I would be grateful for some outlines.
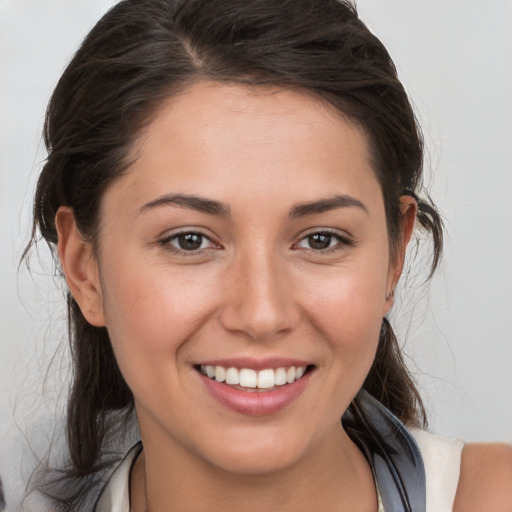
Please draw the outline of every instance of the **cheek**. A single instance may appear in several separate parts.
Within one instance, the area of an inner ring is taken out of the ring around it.
[[[200,278],[192,279],[189,272],[171,272],[166,265],[128,265],[120,262],[116,265],[104,266],[104,287],[107,291],[105,298],[105,311],[109,335],[120,371],[138,403],[153,404],[152,410],[160,410],[164,404],[184,410],[184,406],[179,397],[184,392],[183,385],[187,378],[185,372],[189,368],[191,339],[198,333],[211,313],[214,299],[212,285]]]
[[[116,265],[105,265],[103,269],[104,276],[103,287],[106,291],[104,298],[104,305],[108,329],[114,349],[120,360],[127,359],[128,365],[132,364],[128,358],[131,356],[146,360],[158,361],[160,357],[178,357],[182,345],[201,325],[211,312],[214,286],[197,275],[192,277],[189,272],[170,272],[168,265],[147,265],[125,264],[121,262]]]
[[[360,388],[370,369],[377,349],[382,322],[382,309],[385,301],[386,279],[385,268],[370,267],[340,269],[329,279],[322,279],[323,287],[318,287],[319,279],[309,281],[305,296],[309,299],[303,310],[309,315],[309,321],[328,343],[332,358],[328,364],[333,368],[332,378],[339,381],[333,388],[335,393],[347,393],[354,396]]]
[[[316,325],[321,329],[331,332],[331,338],[336,338],[335,333],[339,332],[339,345],[359,345],[361,341],[374,336],[376,327],[380,327],[385,299],[386,282],[381,273],[379,279],[371,272],[363,272],[359,274],[352,270],[345,272],[341,270],[338,275],[329,280],[324,280],[323,286],[319,290],[318,281],[309,282],[305,295],[308,299],[308,305],[306,309],[310,312]]]
[[[323,280],[323,287],[318,286],[320,279],[308,280],[308,285],[304,287],[304,295],[303,310],[310,328],[309,334],[318,339],[318,348],[324,350],[320,370],[325,379],[321,400],[316,404],[317,409],[312,414],[324,415],[327,408],[331,419],[334,423],[344,412],[363,385],[373,363],[378,344],[382,321],[381,311],[383,302],[384,284],[376,286],[375,275],[357,274],[352,269],[345,274],[341,268],[331,279]]]

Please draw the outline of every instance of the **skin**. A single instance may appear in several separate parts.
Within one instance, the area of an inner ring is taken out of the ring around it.
[[[453,512],[480,512],[484,511],[495,512],[512,512],[512,446],[498,443],[492,444],[476,443],[466,445],[462,453],[461,472],[454,505]]]
[[[413,230],[416,206],[412,198],[402,198],[402,234],[395,253],[390,252],[382,192],[371,164],[365,133],[319,100],[302,93],[275,89],[252,89],[206,82],[197,84],[164,104],[139,140],[130,171],[112,184],[103,197],[98,246],[94,248],[79,235],[70,208],[60,208],[57,218],[59,253],[69,287],[89,322],[108,329],[120,369],[133,393],[144,449],[132,473],[131,510],[211,511],[213,503],[236,510],[329,510],[376,511],[377,503],[372,475],[366,460],[342,429],[339,419],[364,382],[375,355],[382,318],[392,308],[392,291],[400,275],[405,248]],[[230,357],[294,357],[315,365],[302,394],[281,411],[254,417],[231,410],[211,397],[195,367],[199,362]],[[191,195],[223,204],[224,214],[210,213],[168,201],[174,194]],[[297,205],[331,199],[335,195],[353,198],[348,204],[297,216]],[[178,232],[201,233],[201,249],[192,253],[179,250]],[[330,232],[329,248],[319,250],[311,246],[310,234]]]

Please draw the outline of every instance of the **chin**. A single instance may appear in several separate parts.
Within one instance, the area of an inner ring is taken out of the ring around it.
[[[247,454],[245,450],[243,453],[231,453],[221,458],[216,465],[220,469],[228,473],[244,476],[256,476],[260,475],[262,476],[274,474],[289,469],[298,461],[299,457],[284,454],[276,455],[274,448],[273,453],[263,452]]]
[[[264,428],[253,434],[245,430],[243,435],[226,435],[223,443],[214,444],[215,450],[203,450],[203,458],[209,452],[209,463],[224,471],[232,474],[247,475],[267,475],[289,469],[308,455],[310,444],[303,436],[295,436],[287,429],[279,433]]]

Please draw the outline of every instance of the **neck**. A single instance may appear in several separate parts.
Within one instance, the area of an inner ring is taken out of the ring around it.
[[[306,510],[368,512],[377,510],[377,498],[371,470],[364,457],[341,428],[331,440],[291,465],[269,473],[240,474],[213,467],[203,460],[191,456],[182,449],[165,447],[160,443],[146,444],[133,469],[131,480],[131,512],[210,512],[214,502],[217,509],[225,508],[247,512],[261,512],[271,510],[289,511]]]

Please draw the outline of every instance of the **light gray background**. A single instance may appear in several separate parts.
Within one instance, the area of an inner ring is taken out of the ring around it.
[[[448,233],[445,257],[440,271],[429,287],[416,287],[423,276],[415,277],[414,264],[408,276],[409,289],[399,289],[396,319],[402,341],[406,339],[411,369],[416,373],[430,413],[431,428],[436,432],[469,440],[512,440],[512,155],[512,4],[511,0],[362,0],[357,3],[362,17],[386,45],[411,96],[424,129],[427,143],[427,184],[434,183],[432,193],[446,219]],[[47,368],[64,330],[62,296],[52,276],[52,264],[44,250],[32,260],[32,276],[22,267],[18,275],[17,262],[28,236],[30,200],[44,154],[40,137],[45,106],[54,84],[74,49],[90,27],[113,2],[106,0],[0,0],[0,449],[0,470],[10,502],[14,503],[37,455],[43,454],[61,408],[66,387],[66,366],[58,362]]]

